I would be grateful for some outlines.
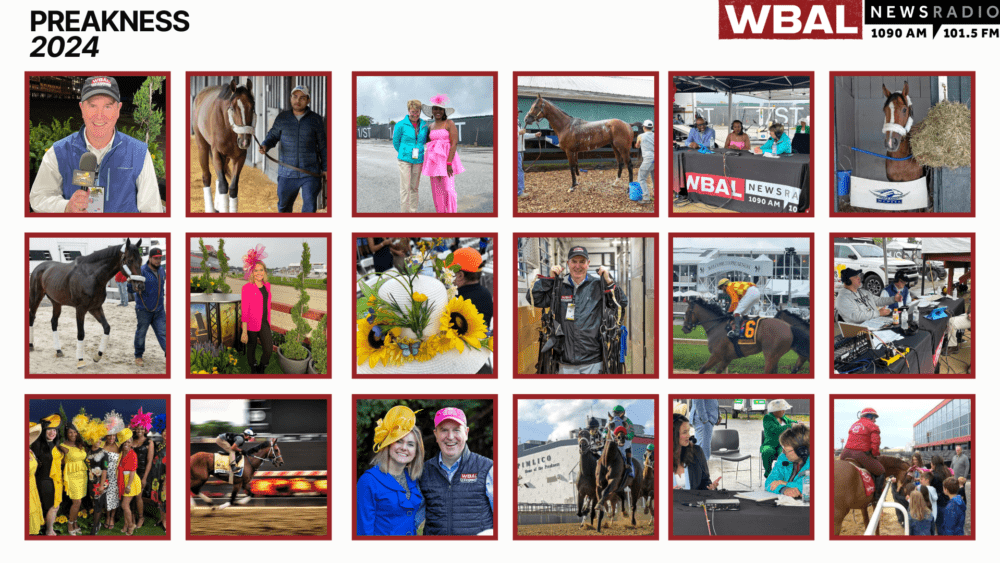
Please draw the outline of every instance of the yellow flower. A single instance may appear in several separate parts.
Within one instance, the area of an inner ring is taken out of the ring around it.
[[[413,302],[424,302],[429,298],[426,295],[418,292],[415,292],[412,297]]]
[[[488,330],[482,314],[478,312],[472,302],[461,297],[455,297],[450,300],[440,318],[440,324],[443,336],[450,344],[449,348],[453,347],[463,352],[466,344],[478,350],[481,346],[480,341],[485,338]]]
[[[60,524],[67,523],[68,519],[66,515],[61,515],[56,518],[55,522]]]
[[[368,298],[367,303],[369,307],[374,306],[377,300],[377,295],[373,294]]]
[[[368,323],[367,318],[357,320],[356,343],[358,363],[359,366],[367,359],[370,367],[374,368],[377,363],[381,362],[388,365],[401,363],[401,351],[392,342],[399,332],[398,328],[391,329],[379,339],[373,330],[375,326]]]

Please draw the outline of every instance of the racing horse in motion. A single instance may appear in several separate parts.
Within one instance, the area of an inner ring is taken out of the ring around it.
[[[195,138],[199,152],[199,161],[202,172],[205,212],[234,213],[238,211],[239,178],[246,159],[246,154],[251,145],[256,123],[255,103],[250,78],[243,86],[235,78],[228,84],[206,87],[197,94],[193,108],[193,125]],[[213,203],[211,184],[213,168],[216,175],[216,189]]]
[[[870,519],[868,512],[868,507],[876,502],[881,497],[882,491],[877,489],[870,495],[866,494],[865,487],[857,465],[845,460],[836,459],[834,463],[833,473],[834,489],[834,508],[833,531],[834,535],[840,535],[844,519],[851,510],[857,509],[861,511],[865,530],[869,526]],[[908,480],[913,478],[906,473],[909,467],[909,462],[893,456],[881,455],[877,458],[885,469],[886,487],[890,478],[895,478],[895,487],[892,491],[894,498],[901,499],[905,496],[904,490]],[[880,535],[877,527],[874,535]]]
[[[696,297],[689,301],[682,328],[684,334],[689,334],[696,326],[701,325],[705,330],[710,357],[698,372],[702,374],[717,366],[716,373],[722,374],[734,359],[763,352],[765,361],[763,373],[770,374],[777,373],[778,362],[784,354],[793,349],[799,357],[789,373],[797,373],[809,358],[809,350],[810,344],[809,331],[776,318],[759,318],[757,325],[757,337],[753,344],[735,344],[726,336],[731,315],[723,310],[717,303],[704,300]]]
[[[257,444],[243,451],[244,469],[241,477],[234,477],[232,490],[229,501],[217,506],[213,506],[213,510],[222,510],[235,503],[243,505],[248,503],[254,496],[250,485],[254,478],[254,475],[265,461],[270,461],[274,466],[279,467],[283,465],[282,455],[277,443],[279,438],[274,438]],[[215,475],[214,470],[215,466],[214,459],[216,454],[209,452],[199,452],[191,456],[189,465],[190,469],[190,489],[192,493],[211,505],[213,501],[208,496],[200,492],[205,483]],[[236,495],[241,489],[245,491],[246,496],[237,502]],[[229,455],[224,453],[227,468],[228,467]],[[191,503],[195,503],[192,496]]]
[[[883,109],[885,120],[881,131],[885,134],[884,144],[888,157],[907,160],[895,160],[885,159],[885,171],[887,179],[892,182],[904,182],[918,179],[924,175],[924,168],[913,158],[909,141],[911,133],[920,128],[920,122],[914,126],[912,114],[913,110],[912,101],[908,94],[908,83],[904,82],[902,91],[892,92],[883,84],[882,89],[886,98]]]
[[[594,447],[599,443],[599,437],[592,436],[589,432],[581,432],[578,442],[580,458],[578,474],[576,486],[577,492],[578,517],[583,518],[589,514],[590,523],[582,522],[580,527],[593,527],[597,498],[596,471],[598,458],[594,451]]]
[[[612,185],[616,187],[621,180],[623,168],[627,165],[630,184],[633,179],[633,165],[631,161],[630,151],[633,139],[633,132],[630,125],[619,119],[613,119],[591,122],[570,116],[539,94],[525,117],[526,126],[546,118],[558,138],[558,146],[564,150],[569,163],[572,183],[568,193],[573,193],[579,184],[578,153],[600,148],[610,144],[613,148],[618,166],[618,177]]]
[[[654,451],[647,449],[644,454],[644,459],[642,475],[642,488],[637,492],[636,496],[643,499],[644,509],[644,514],[651,514],[650,523],[655,519],[655,509],[654,498],[655,492],[654,488],[655,484],[655,458]]]
[[[39,264],[31,273],[29,280],[29,351],[34,351],[33,340],[33,326],[38,308],[43,298],[48,297],[52,305],[51,323],[56,357],[63,357],[58,332],[58,321],[63,305],[76,308],[77,330],[77,369],[85,368],[84,353],[84,320],[88,312],[103,326],[103,333],[97,354],[92,358],[96,362],[102,358],[110,335],[111,327],[103,311],[107,284],[119,272],[128,277],[134,290],[142,292],[145,279],[141,274],[142,260],[141,239],[133,245],[128,237],[121,246],[113,245],[85,256],[79,257],[71,264],[48,261]]]
[[[614,518],[615,500],[620,499],[623,516],[628,516],[626,505],[627,493],[631,496],[631,506],[632,510],[631,521],[632,526],[636,526],[635,511],[639,496],[638,492],[643,488],[642,479],[642,468],[639,461],[633,458],[633,467],[634,477],[627,477],[626,466],[627,461],[620,449],[624,444],[624,437],[611,436],[610,422],[608,426],[609,435],[605,442],[603,451],[597,463],[595,474],[597,490],[597,507],[600,511],[598,518],[597,532],[600,532],[606,506],[610,506],[612,513],[612,523]],[[630,492],[623,491],[626,487],[630,488]]]

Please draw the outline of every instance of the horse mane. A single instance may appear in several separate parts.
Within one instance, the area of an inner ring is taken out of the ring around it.
[[[699,297],[693,297],[690,301],[690,303],[699,305],[707,309],[714,314],[720,316],[724,316],[728,314],[728,313],[724,311],[718,303],[713,301],[709,301]]]
[[[266,441],[262,441],[247,449],[243,450],[243,454],[251,454],[255,453],[264,447],[270,445],[270,440]]]
[[[104,249],[99,250],[87,255],[81,256],[76,259],[76,263],[80,263],[80,264],[101,262],[108,258],[117,257],[117,253],[120,247],[117,245],[111,245]]]

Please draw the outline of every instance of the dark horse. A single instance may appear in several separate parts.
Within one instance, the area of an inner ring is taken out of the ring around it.
[[[632,512],[631,523],[636,526],[635,515],[635,509],[638,499],[637,491],[642,488],[642,476],[637,460],[633,459],[634,478],[627,477],[625,466],[626,460],[619,448],[624,444],[615,437],[606,440],[602,454],[597,463],[595,474],[597,490],[597,507],[600,511],[598,518],[597,532],[600,532],[606,506],[610,506],[613,512],[616,497],[621,498],[623,515],[626,515],[624,487],[630,487]]]
[[[912,114],[913,110],[912,102],[908,94],[908,83],[904,81],[904,86],[902,92],[890,92],[883,83],[883,92],[886,98],[883,108],[885,119],[882,130],[885,135],[885,148],[889,157],[896,158],[910,158],[906,160],[885,160],[885,170],[887,179],[892,182],[902,182],[914,180],[924,176],[924,169],[912,156],[909,140],[914,127]],[[919,122],[915,127],[919,129]]]
[[[558,146],[564,150],[570,166],[572,183],[569,192],[573,192],[579,184],[578,153],[603,147],[611,143],[618,165],[618,177],[613,185],[617,185],[621,179],[623,168],[627,165],[630,184],[633,179],[633,167],[630,154],[633,137],[633,132],[630,125],[619,119],[612,119],[593,122],[588,122],[578,118],[571,117],[539,94],[536,100],[525,117],[525,124],[529,125],[544,118],[548,120],[558,139]]]
[[[834,483],[834,510],[833,531],[834,535],[840,535],[844,519],[851,510],[858,509],[862,512],[864,527],[868,527],[870,520],[867,508],[880,498],[882,491],[876,489],[872,495],[866,495],[864,485],[856,467],[853,463],[839,459],[834,461],[833,477]],[[896,480],[896,487],[892,492],[895,499],[903,499],[906,483],[913,477],[908,474],[909,462],[892,456],[882,455],[877,458],[879,462],[885,469],[886,484],[891,476]],[[874,535],[879,535],[878,527]]]
[[[580,458],[577,482],[576,484],[578,509],[577,516],[582,518],[588,514],[590,518],[589,527],[593,526],[597,496],[596,482],[595,477],[598,458],[592,450],[598,438],[592,438],[589,432],[581,432],[578,442]],[[581,527],[587,527],[586,522],[582,522]]]
[[[199,92],[194,100],[193,115],[194,134],[198,146],[205,201],[205,212],[234,213],[238,211],[239,177],[245,161],[247,151],[251,144],[256,120],[254,97],[252,93],[252,82],[248,78],[245,87],[234,78],[229,84],[207,87]],[[216,175],[216,190],[213,204],[211,193],[212,168]]]
[[[760,318],[757,325],[757,339],[754,345],[739,345],[743,357],[763,352],[765,360],[763,374],[776,374],[778,362],[783,355],[793,348],[799,357],[790,373],[796,373],[809,358],[809,345],[810,339],[808,330],[791,326],[784,321],[773,318]],[[705,373],[714,366],[718,365],[717,373],[724,373],[729,364],[740,356],[731,340],[727,336],[730,314],[722,310],[718,304],[698,298],[693,298],[689,301],[682,330],[687,335],[700,323],[705,329],[710,357],[706,363],[700,368],[699,373]]]
[[[247,504],[253,497],[253,492],[250,486],[256,472],[265,461],[270,461],[275,466],[282,466],[284,462],[275,437],[268,441],[262,442],[244,451],[244,470],[241,478],[234,478],[230,500],[218,506],[213,506],[213,510],[221,510],[231,506],[234,502],[238,504]],[[210,452],[198,452],[190,457],[190,489],[193,494],[198,496],[207,503],[212,504],[212,500],[199,491],[214,474],[214,454]],[[236,496],[240,489],[244,490],[247,496],[236,502]]]
[[[97,354],[93,358],[96,363],[101,359],[108,341],[111,329],[103,311],[107,284],[119,272],[130,278],[134,291],[143,291],[145,277],[140,275],[142,263],[141,239],[133,245],[129,238],[120,246],[114,245],[78,258],[70,265],[49,260],[40,264],[32,271],[29,280],[29,350],[33,351],[33,326],[37,310],[43,298],[47,296],[52,304],[51,324],[56,357],[63,357],[58,335],[58,321],[63,305],[76,308],[77,328],[77,368],[81,369],[86,365],[83,358],[84,342],[84,320],[88,311],[102,326],[104,331]]]
[[[644,503],[644,514],[651,514],[650,523],[655,517],[655,509],[654,500],[655,492],[654,488],[655,484],[655,459],[654,452],[647,449],[644,455],[644,461],[642,475],[642,488],[638,491],[636,496],[642,498]]]
[[[798,315],[789,311],[786,309],[778,312],[774,317],[787,323],[791,326],[800,328],[804,330],[808,333],[810,329],[810,325],[809,322]]]

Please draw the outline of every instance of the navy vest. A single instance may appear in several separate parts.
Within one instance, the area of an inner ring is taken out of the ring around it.
[[[104,155],[98,168],[98,178],[97,185],[105,188],[105,213],[138,213],[136,181],[143,167],[147,150],[146,144],[116,130],[112,143],[114,144]],[[83,127],[79,132],[68,136],[54,143],[52,147],[57,158],[59,171],[63,181],[62,188],[63,196],[68,200],[80,188],[72,184],[73,171],[78,168],[80,157],[88,151]]]
[[[901,304],[906,302],[908,298],[909,294],[909,285],[905,286],[901,291],[897,289],[894,283],[885,287],[886,291],[890,297],[894,297],[897,293],[903,296],[903,303],[894,303],[888,307],[891,310],[898,309]]]
[[[425,500],[426,517],[424,529],[424,535],[475,535],[485,530],[493,529],[493,513],[485,489],[486,479],[489,471],[493,466],[493,461],[487,458],[470,452],[467,446],[459,463],[459,468],[454,475],[450,484],[444,470],[435,458],[424,466],[424,471],[420,481],[420,488]]]

